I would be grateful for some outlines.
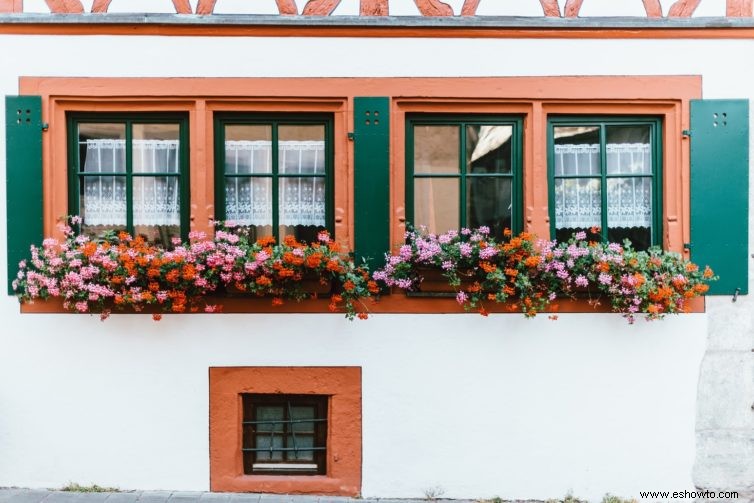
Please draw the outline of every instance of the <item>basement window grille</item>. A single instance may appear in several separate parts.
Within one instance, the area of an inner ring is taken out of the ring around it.
[[[326,473],[327,412],[328,396],[317,395],[243,394],[243,439],[242,450],[245,474],[292,475],[314,475]]]

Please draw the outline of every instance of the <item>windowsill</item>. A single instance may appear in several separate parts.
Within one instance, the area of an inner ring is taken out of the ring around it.
[[[379,300],[365,300],[365,304],[370,314],[461,314],[465,312],[453,297],[429,297],[409,295],[400,292],[382,296]],[[281,313],[331,313],[329,307],[330,300],[325,298],[311,299],[300,302],[286,301],[282,306],[272,306],[270,298],[226,297],[209,297],[206,303],[222,305],[222,313]],[[596,297],[598,305],[590,304],[589,299],[561,299],[556,302],[557,308],[544,311],[544,313],[611,313],[610,305],[606,298]],[[63,309],[62,300],[55,299],[21,304],[20,312],[26,314],[32,313],[45,314],[64,313],[77,314]],[[510,304],[500,304],[490,302],[483,304],[488,313],[500,313],[517,314],[517,310],[511,310]],[[705,313],[705,297],[690,300],[691,313]],[[156,309],[142,311],[142,313],[149,314],[159,311]],[[123,314],[135,314],[130,311],[123,311]],[[121,314],[118,310],[112,314]]]

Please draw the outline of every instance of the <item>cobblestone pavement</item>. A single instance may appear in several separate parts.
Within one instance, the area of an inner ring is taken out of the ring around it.
[[[425,500],[398,499],[369,499],[327,496],[295,495],[282,495],[243,493],[182,492],[176,491],[134,491],[112,492],[78,492],[31,489],[0,488],[0,503],[420,503],[425,503]],[[452,500],[453,503],[478,503],[473,500]]]

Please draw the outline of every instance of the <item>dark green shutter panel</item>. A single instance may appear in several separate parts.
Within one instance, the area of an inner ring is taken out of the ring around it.
[[[354,101],[355,144],[354,149],[354,204],[355,250],[358,264],[363,257],[367,258],[372,269],[380,267],[384,264],[384,253],[390,249],[389,236],[390,209],[389,204],[390,168],[389,149],[389,97],[356,97]]]
[[[18,262],[29,257],[29,247],[33,244],[40,245],[43,237],[42,161],[42,141],[41,96],[6,96],[6,179],[7,211],[8,291],[13,294],[11,283],[18,273]]]
[[[709,294],[748,294],[748,255],[749,119],[748,100],[692,100],[691,105],[691,257],[699,266],[709,265],[721,279],[711,284]]]

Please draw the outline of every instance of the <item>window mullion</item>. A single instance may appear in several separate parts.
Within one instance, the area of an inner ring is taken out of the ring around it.
[[[606,241],[608,237],[608,205],[607,182],[607,164],[606,141],[606,126],[603,122],[600,126],[600,161],[601,183],[601,230],[602,240]]]
[[[278,136],[278,122],[271,122],[272,129],[271,134],[272,178],[272,234],[279,242],[281,238],[279,235],[279,181],[278,176],[280,171],[278,165],[279,159]]]
[[[126,173],[126,230],[132,235],[136,234],[135,233],[133,218],[133,192],[132,159],[132,121],[128,120],[125,124],[125,151]]]
[[[459,153],[459,171],[460,175],[459,180],[460,204],[459,215],[460,222],[459,229],[467,226],[467,218],[466,205],[467,201],[466,186],[466,150],[467,146],[466,137],[466,129],[467,125],[465,123],[461,123],[459,137],[460,144]]]

